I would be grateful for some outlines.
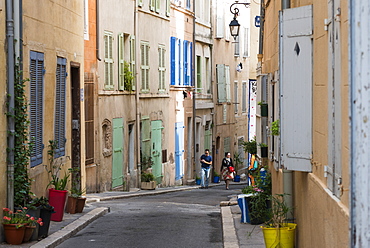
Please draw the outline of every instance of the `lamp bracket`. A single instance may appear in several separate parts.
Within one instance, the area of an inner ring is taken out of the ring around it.
[[[250,5],[250,2],[240,2],[240,3],[236,0],[236,2],[230,5],[230,12],[234,15],[234,19],[238,16],[239,10],[240,9],[235,6],[234,8],[234,5],[239,5],[237,4],[241,5],[240,4],[245,6],[247,9]]]

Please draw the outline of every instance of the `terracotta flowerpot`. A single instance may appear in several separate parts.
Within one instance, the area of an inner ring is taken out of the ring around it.
[[[31,238],[33,234],[36,229],[36,226],[26,226],[25,229],[24,237],[23,238],[23,242],[27,242],[30,241]]]
[[[67,213],[74,214],[76,213],[77,199],[77,198],[70,196],[68,196],[66,211]]]
[[[49,204],[54,207],[54,209],[55,213],[52,214],[51,219],[53,221],[59,222],[62,221],[64,213],[65,206],[67,194],[69,192],[65,190],[61,190],[49,189]]]
[[[82,198],[78,198],[77,201],[76,209],[76,213],[82,213],[85,205],[86,199],[85,197],[80,197]]]
[[[25,226],[23,225],[17,228],[17,225],[19,224],[3,224],[4,229],[5,239],[8,244],[17,245],[21,244],[23,240],[25,232]]]

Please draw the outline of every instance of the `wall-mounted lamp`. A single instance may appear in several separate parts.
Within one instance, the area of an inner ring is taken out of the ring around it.
[[[236,0],[230,7],[230,11],[234,16],[233,20],[231,21],[229,25],[231,36],[235,37],[234,38],[235,41],[236,39],[239,34],[240,25],[237,20],[236,17],[237,17],[239,13],[239,9],[235,6],[236,7],[233,7],[234,5],[241,4],[248,8],[250,4],[250,2],[239,3],[238,0]]]

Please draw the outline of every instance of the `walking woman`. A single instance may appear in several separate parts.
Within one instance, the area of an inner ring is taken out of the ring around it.
[[[233,180],[234,176],[234,170],[233,161],[232,161],[230,152],[226,152],[225,155],[225,156],[222,161],[221,169],[221,173],[226,184],[226,190],[230,189],[229,188],[230,180]]]

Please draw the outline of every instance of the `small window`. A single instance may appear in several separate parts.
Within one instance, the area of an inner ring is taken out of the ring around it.
[[[104,61],[105,65],[105,72],[104,70],[105,78],[105,90],[112,90],[114,89],[113,78],[113,34],[110,32],[105,32],[104,36],[105,52],[105,57]]]

